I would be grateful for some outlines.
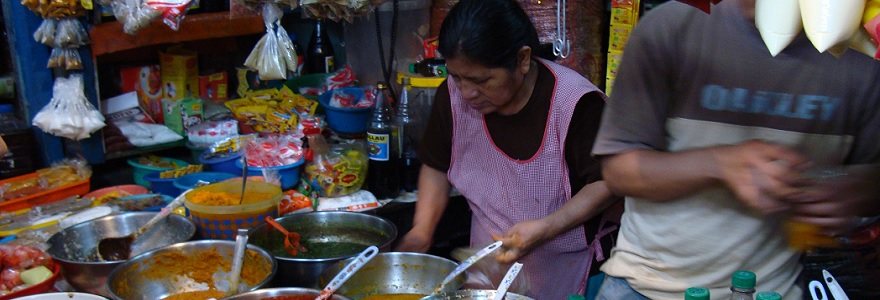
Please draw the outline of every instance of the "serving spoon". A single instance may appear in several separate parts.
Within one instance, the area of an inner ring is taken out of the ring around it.
[[[128,235],[120,237],[105,237],[98,241],[97,248],[97,254],[101,260],[110,261],[127,260],[131,255],[131,249],[132,245],[136,239],[156,224],[172,213],[178,207],[183,203],[185,196],[189,191],[188,190],[180,195],[167,205],[154,217],[136,231]]]
[[[468,268],[478,261],[502,246],[502,241],[497,241],[480,250],[476,253],[463,261],[449,274],[447,276],[438,287],[434,290],[432,294],[438,294],[442,292],[448,284],[452,282],[456,277],[462,273]]]
[[[328,284],[321,292],[319,296],[314,299],[316,300],[327,300],[350,278],[360,269],[374,257],[379,253],[379,249],[375,246],[370,246],[364,250],[354,259],[345,266]]]

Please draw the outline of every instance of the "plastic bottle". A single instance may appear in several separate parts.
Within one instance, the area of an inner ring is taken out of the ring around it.
[[[686,290],[684,298],[686,300],[710,300],[710,292],[708,289],[701,287],[691,287]]]
[[[316,22],[315,28],[310,39],[306,56],[305,72],[310,74],[317,73],[329,73],[335,71],[335,54],[330,40],[327,35],[325,25],[323,24],[323,20],[319,19]]]
[[[398,198],[400,191],[399,166],[399,157],[398,134],[397,129],[392,119],[392,110],[388,101],[388,91],[387,84],[380,81],[377,85],[377,98],[370,125],[367,131],[367,138],[369,158],[367,181],[367,189],[378,199]]]
[[[730,288],[732,293],[730,299],[733,300],[753,300],[753,296],[755,292],[756,278],[755,273],[748,271],[740,270],[733,273],[731,281],[731,286]]]
[[[416,63],[409,64],[408,69],[410,73],[414,74],[418,74],[423,76],[434,77],[446,77],[447,73],[445,59],[433,58],[425,59]]]
[[[418,177],[421,165],[417,152],[418,142],[420,140],[419,121],[411,115],[409,107],[409,90],[411,89],[410,78],[404,77],[402,80],[402,87],[400,95],[395,119],[395,123],[398,129],[400,161],[400,179],[402,189],[408,192],[412,192],[416,190],[418,185]]]
[[[760,292],[756,294],[755,299],[758,300],[781,300],[782,296],[778,293],[771,291],[763,291],[765,292]]]

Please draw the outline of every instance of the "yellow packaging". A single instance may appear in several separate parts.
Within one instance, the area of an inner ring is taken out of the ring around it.
[[[609,98],[612,94],[611,93],[612,89],[615,79],[614,77],[606,77],[606,83],[605,94],[609,96]]]
[[[166,52],[160,52],[160,57],[161,79],[163,90],[163,98],[169,100],[178,100],[190,97],[197,97],[199,94],[199,77],[197,53],[194,51],[186,50],[179,46],[169,48]]]
[[[618,70],[622,61],[623,55],[623,51],[608,51],[608,63],[606,75],[607,78],[615,78]]]
[[[612,7],[611,12],[611,18],[610,22],[612,26],[617,25],[628,25],[632,26],[636,24],[638,17],[633,10],[633,9],[621,7]]]
[[[625,25],[612,25],[610,28],[609,51],[623,51],[627,41],[632,31],[633,26]]]

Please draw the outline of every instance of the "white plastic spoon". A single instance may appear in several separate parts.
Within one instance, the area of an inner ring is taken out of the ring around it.
[[[321,292],[319,296],[314,299],[317,300],[325,300],[330,298],[339,288],[343,284],[355,273],[380,252],[376,246],[370,246],[362,252],[339,272]]]
[[[229,284],[227,291],[227,295],[230,296],[238,294],[240,278],[243,261],[248,239],[248,230],[241,228],[237,232],[235,247]]]
[[[493,300],[503,300],[510,286],[514,280],[521,270],[523,264],[517,262],[512,265],[508,270],[506,274],[500,283],[496,292]]]
[[[450,282],[451,282],[459,275],[476,262],[502,246],[502,241],[497,241],[485,247],[472,256],[461,262],[442,282],[434,291],[433,294],[437,294],[441,293]]]

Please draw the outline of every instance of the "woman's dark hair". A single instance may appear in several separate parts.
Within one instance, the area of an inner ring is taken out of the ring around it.
[[[512,71],[517,65],[517,53],[524,46],[531,47],[533,55],[548,58],[547,47],[541,47],[538,37],[537,32],[528,16],[515,0],[461,0],[451,8],[443,22],[439,34],[439,52],[446,58],[450,59],[462,56],[490,68],[505,68]]]

